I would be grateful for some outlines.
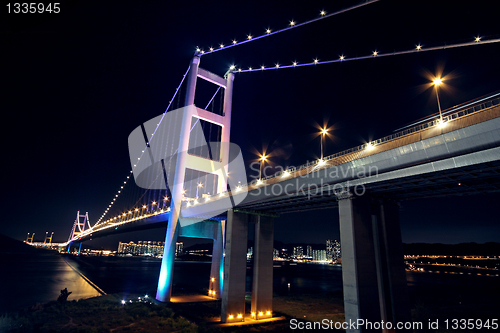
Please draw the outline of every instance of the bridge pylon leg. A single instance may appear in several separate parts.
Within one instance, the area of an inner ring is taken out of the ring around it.
[[[374,201],[367,195],[360,197],[342,198],[339,202],[340,227],[342,250],[342,269],[344,300],[345,318],[347,322],[362,319],[372,322],[390,321],[394,324],[399,321],[406,322],[411,321],[404,268],[402,247],[397,204],[386,201]],[[363,326],[357,329],[346,329],[350,333],[359,333],[367,331]]]
[[[214,238],[211,269],[209,288],[209,296],[216,299],[220,299],[223,291],[224,267],[224,245],[225,221],[221,221],[218,225],[216,238]]]
[[[255,227],[254,261],[253,270],[253,281],[251,305],[251,314],[253,319],[262,319],[272,317],[273,278],[273,262],[274,228],[274,219],[271,217],[258,215],[256,220]]]
[[[224,264],[224,275],[222,299],[221,314],[221,320],[223,323],[244,321],[245,307],[246,264],[248,225],[249,217],[247,214],[235,212],[231,209],[227,212],[226,242]]]
[[[160,274],[158,284],[156,298],[158,301],[165,302],[169,302],[172,294],[172,285],[174,265],[175,257],[176,245],[179,232],[179,225],[177,219],[169,220],[167,227],[163,256],[161,264]],[[177,221],[174,223],[171,221]]]

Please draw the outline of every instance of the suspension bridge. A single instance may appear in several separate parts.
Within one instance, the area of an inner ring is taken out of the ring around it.
[[[470,42],[426,49],[417,44],[416,49],[385,54],[375,51],[370,55],[349,59],[343,56],[337,59],[307,63],[243,69],[232,66],[222,77],[200,67],[201,58],[205,55],[283,32],[301,26],[292,21],[289,27],[276,32],[268,31],[262,36],[248,36],[246,40],[206,50],[198,48],[165,113],[137,127],[128,138],[132,170],[95,224],[91,225],[87,215],[78,213],[67,242],[62,244],[68,247],[95,238],[123,232],[153,228],[166,228],[165,245],[156,297],[160,301],[170,302],[176,239],[180,237],[206,238],[214,240],[211,272],[207,280],[210,297],[222,300],[221,322],[243,322],[245,315],[246,244],[249,226],[255,227],[255,251],[251,311],[252,319],[272,318],[272,262],[274,218],[281,214],[335,207],[339,210],[343,259],[343,278],[346,321],[362,318],[372,321],[410,321],[403,263],[397,201],[417,198],[499,192],[500,185],[500,93],[496,92],[443,111],[383,138],[292,168],[248,182],[237,146],[230,144],[233,82],[236,75],[262,70],[279,69],[327,64],[337,62],[497,42],[478,38]],[[215,84],[217,90],[204,110],[193,105],[199,79]],[[174,100],[184,85],[185,92],[184,106],[170,111]],[[322,12],[319,20],[342,12],[327,14]],[[133,179],[138,186],[127,185]]]

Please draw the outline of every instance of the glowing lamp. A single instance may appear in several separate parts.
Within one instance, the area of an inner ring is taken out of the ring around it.
[[[437,86],[441,84],[442,83],[442,79],[440,78],[435,78],[433,81],[433,85]]]

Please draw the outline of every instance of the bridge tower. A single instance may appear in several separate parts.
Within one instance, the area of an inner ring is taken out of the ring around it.
[[[229,158],[229,144],[231,117],[233,81],[235,75],[229,71],[223,78],[199,67],[200,57],[196,53],[192,60],[188,75],[187,88],[185,99],[185,109],[183,115],[173,184],[171,188],[171,203],[165,240],[164,250],[157,289],[156,299],[163,302],[170,301],[172,293],[172,283],[176,244],[178,236],[183,235],[182,231],[183,227],[179,222],[185,176],[187,168],[218,175],[216,194],[227,190],[227,169]],[[199,118],[221,127],[220,162],[188,154],[192,118]],[[219,221],[219,226],[213,237],[214,243],[211,274],[209,284],[210,296],[214,298],[221,298],[223,283],[224,251],[224,229],[225,221]],[[219,115],[194,107],[197,78],[200,78],[225,89],[223,105],[223,114]],[[214,164],[220,166],[219,172],[214,172]]]
[[[69,254],[71,246],[71,241],[77,236],[88,228],[91,228],[90,223],[88,217],[88,212],[85,213],[85,215],[80,214],[80,211],[77,211],[77,215],[71,232],[68,239],[68,249],[67,251]],[[80,246],[81,248],[81,244],[80,242]]]
[[[52,239],[54,232],[53,232],[49,235],[48,231],[47,233],[46,231],[44,242],[44,244],[51,244],[52,240]]]
[[[31,234],[29,233],[27,234],[26,243],[33,243],[33,240],[35,233]]]

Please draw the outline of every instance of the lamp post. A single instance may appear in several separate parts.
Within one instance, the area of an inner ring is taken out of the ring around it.
[[[438,86],[442,83],[442,79],[438,77],[433,80],[433,85],[435,86],[436,90],[436,95],[439,112],[440,117],[439,122],[440,125],[443,125],[443,120],[441,108],[438,93]]]
[[[259,160],[260,160],[260,170],[259,179],[262,179],[262,167],[264,163],[267,159],[267,156],[263,154],[263,156],[262,154]]]
[[[320,133],[321,133],[321,160],[323,160],[323,143],[324,137],[328,132],[326,128],[323,128]]]
[[[204,185],[201,183],[197,183],[196,194],[196,198],[200,197],[199,196],[198,191],[199,193],[199,189]]]

